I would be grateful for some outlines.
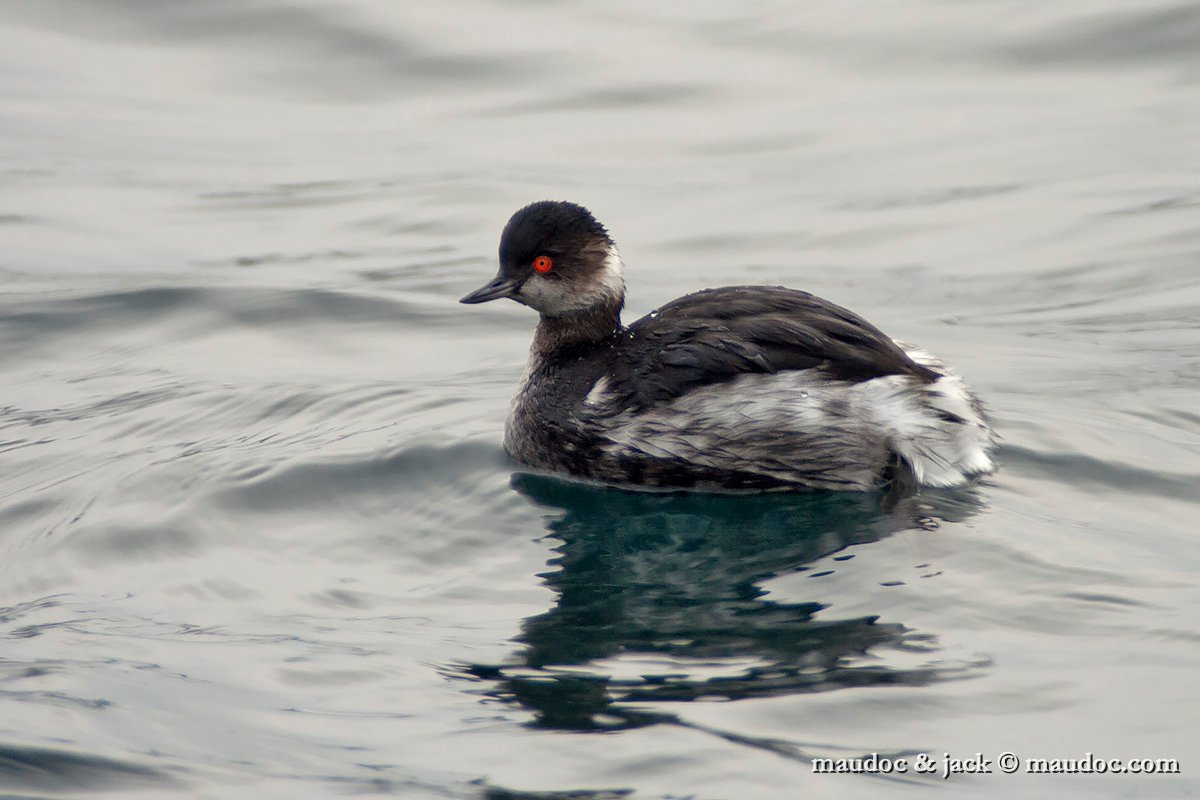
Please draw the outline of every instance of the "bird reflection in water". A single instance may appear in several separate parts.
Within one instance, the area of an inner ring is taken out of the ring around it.
[[[525,620],[517,640],[522,646],[507,664],[463,664],[450,672],[481,684],[480,694],[533,712],[532,726],[571,731],[617,730],[666,723],[700,729],[669,710],[672,703],[703,699],[735,700],[876,686],[917,686],[976,674],[979,664],[888,667],[876,656],[886,649],[935,653],[933,637],[876,617],[826,618],[821,601],[784,602],[767,598],[761,583],[776,576],[806,570],[813,561],[899,532],[967,518],[982,506],[972,488],[902,496],[830,492],[733,495],[634,492],[586,485],[543,476],[516,474],[512,486],[536,504],[561,513],[548,526],[551,537],[559,541],[551,570],[540,577],[559,596],[553,609]],[[786,745],[703,728],[722,737],[802,758],[809,757]]]

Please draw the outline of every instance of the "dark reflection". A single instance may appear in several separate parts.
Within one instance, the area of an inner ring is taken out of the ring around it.
[[[547,526],[560,543],[544,581],[559,595],[555,608],[525,620],[519,640],[524,646],[507,665],[465,665],[455,673],[485,683],[485,695],[532,710],[535,726],[579,731],[630,728],[665,722],[685,724],[661,709],[663,701],[729,700],[882,685],[919,685],[969,674],[973,665],[892,668],[875,659],[885,648],[933,652],[932,638],[895,623],[880,623],[875,616],[827,619],[821,601],[782,602],[766,598],[760,584],[773,576],[809,569],[812,562],[852,546],[876,541],[899,530],[936,525],[938,520],[958,521],[977,511],[981,504],[973,490],[906,496],[846,493],[729,495],[669,494],[621,491],[524,474],[513,477],[514,488],[537,504],[562,513]],[[599,661],[620,654],[663,655],[662,666],[633,677],[608,675]],[[726,738],[778,750],[785,746],[712,731]]]

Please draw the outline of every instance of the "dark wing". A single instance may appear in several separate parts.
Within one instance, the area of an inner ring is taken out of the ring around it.
[[[940,375],[914,362],[893,340],[853,312],[805,292],[778,287],[748,286],[706,290],[682,297],[632,324],[621,341],[612,388],[634,407],[645,408],[683,394],[698,386],[725,381],[745,373],[766,373],[819,368],[838,379],[854,382],[890,375],[909,375],[929,383]]]

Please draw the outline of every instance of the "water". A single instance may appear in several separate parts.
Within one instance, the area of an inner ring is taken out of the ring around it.
[[[10,796],[318,797],[372,793],[424,798],[905,797],[1179,797],[1198,791],[1199,560],[1194,522],[1200,501],[1200,8],[1180,2],[771,3],[375,3],[38,0],[0,9],[0,779]],[[821,495],[744,498],[629,494],[517,474],[499,449],[504,414],[530,338],[532,315],[513,304],[466,309],[453,301],[491,276],[499,228],[518,205],[546,196],[587,203],[612,230],[626,258],[634,315],[696,288],[735,282],[785,283],[827,296],[954,363],[989,402],[1002,437],[999,473],[978,485],[884,508],[879,497]],[[810,758],[1004,753],[1030,758],[1179,758],[1176,775],[815,775]]]

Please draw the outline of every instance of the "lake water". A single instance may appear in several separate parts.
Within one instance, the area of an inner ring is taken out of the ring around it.
[[[1200,6],[1178,0],[646,3],[522,2],[372,3],[365,0],[40,0],[0,6],[0,793],[13,797],[317,797],[356,795],[513,800],[668,798],[1184,797],[1200,790]],[[546,197],[584,202],[610,227],[624,254],[634,316],[693,289],[732,283],[780,283],[816,292],[947,358],[987,400],[1002,438],[994,477],[884,510],[877,496],[815,494],[748,497],[640,494],[519,474],[499,447],[508,401],[524,362],[534,315],[512,303],[467,309],[454,301],[493,275],[499,229],[517,206]],[[1081,759],[1178,759],[1178,774],[1028,774],[1025,759]],[[927,753],[940,771],[887,776],[814,774],[812,759],[872,755],[912,760]],[[982,754],[992,774],[940,776],[941,760]],[[1004,751],[1023,760],[1015,775],[995,769]]]

